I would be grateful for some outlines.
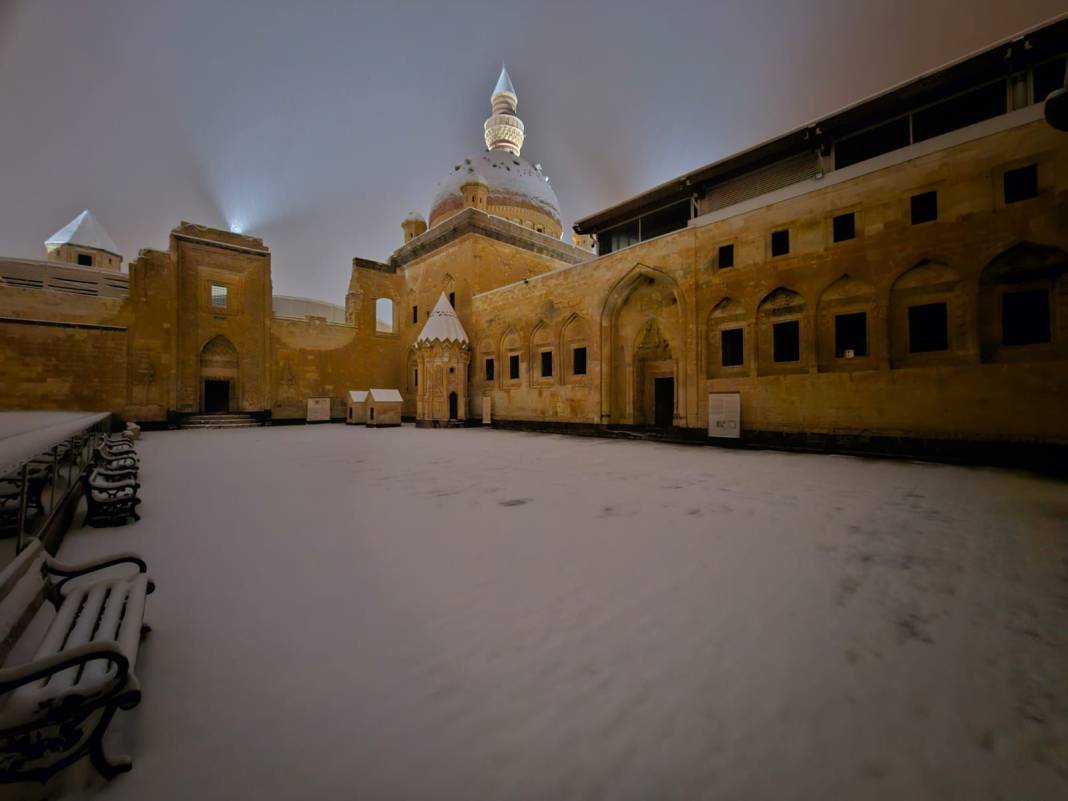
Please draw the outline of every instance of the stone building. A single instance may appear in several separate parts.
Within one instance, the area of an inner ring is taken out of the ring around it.
[[[738,397],[743,439],[897,439],[917,443],[1068,443],[1068,277],[1068,137],[1043,120],[1043,100],[1064,83],[1068,22],[1061,20],[1017,36],[762,144],[674,179],[575,223],[575,246],[563,242],[558,199],[541,167],[522,156],[527,130],[518,116],[518,94],[504,69],[491,97],[483,151],[452,163],[425,217],[415,211],[402,222],[403,244],[384,262],[353,258],[344,306],[272,297],[270,252],[259,239],[183,223],[172,231],[168,251],[141,251],[125,275],[97,265],[78,266],[70,250],[55,249],[54,261],[0,260],[0,406],[38,408],[105,408],[144,422],[176,421],[192,413],[222,409],[277,420],[302,418],[307,397],[331,397],[340,420],[349,388],[399,387],[405,416],[434,424],[453,419],[447,400],[455,392],[457,419],[480,420],[486,406],[496,423],[574,428],[657,426],[698,437],[709,428],[709,404],[716,395]],[[438,309],[448,309],[468,342],[446,355],[421,337]],[[438,366],[456,368],[449,381],[437,381]]]
[[[416,410],[416,424],[423,427],[437,427],[463,424],[466,418],[468,377],[470,358],[470,344],[466,333],[444,291],[429,316],[413,346],[416,356],[414,382],[417,395]],[[419,384],[420,374],[424,380]]]

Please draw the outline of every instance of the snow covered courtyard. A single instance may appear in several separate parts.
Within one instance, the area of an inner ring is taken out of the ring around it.
[[[109,750],[133,754],[134,771],[78,795],[106,801],[254,799],[895,799],[1063,799],[1068,797],[1068,497],[1066,484],[1017,472],[842,457],[743,451],[484,430],[379,429],[327,425],[221,431],[149,432],[140,443],[143,521],[121,529],[71,531],[59,556],[70,561],[122,550],[141,551],[158,586],[145,615],[154,628],[137,661],[144,701],[113,723]]]

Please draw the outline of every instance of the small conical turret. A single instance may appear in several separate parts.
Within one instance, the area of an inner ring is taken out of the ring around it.
[[[502,64],[502,69],[491,98],[491,115],[485,122],[484,128],[486,145],[489,150],[501,150],[510,152],[516,156],[520,155],[525,135],[522,121],[516,116],[518,103],[518,99],[506,68]]]

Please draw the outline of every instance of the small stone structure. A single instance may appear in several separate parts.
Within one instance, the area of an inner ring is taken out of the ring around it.
[[[421,377],[418,387],[416,423],[418,427],[435,427],[462,426],[467,416],[468,367],[470,360],[470,347],[468,337],[444,291],[438,299],[413,347],[416,359],[417,376]]]
[[[347,406],[346,423],[354,425],[357,424],[365,424],[367,420],[367,408],[368,392],[364,390],[350,390],[347,395]]]
[[[366,424],[370,427],[400,426],[402,422],[402,405],[403,399],[400,392],[396,389],[382,388],[371,388],[368,393],[366,404],[367,417]]]

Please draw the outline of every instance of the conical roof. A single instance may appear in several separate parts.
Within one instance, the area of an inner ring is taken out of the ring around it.
[[[430,314],[415,344],[418,346],[431,344],[435,341],[463,344],[470,342],[464,329],[446,295],[443,291],[440,297]]]
[[[115,255],[120,255],[118,248],[100,223],[89,210],[85,210],[69,223],[46,240],[45,244],[48,249],[64,245],[73,245],[88,248],[103,250]]]
[[[505,66],[502,63],[502,69],[493,94],[504,93],[508,93],[514,96],[516,93]]]

